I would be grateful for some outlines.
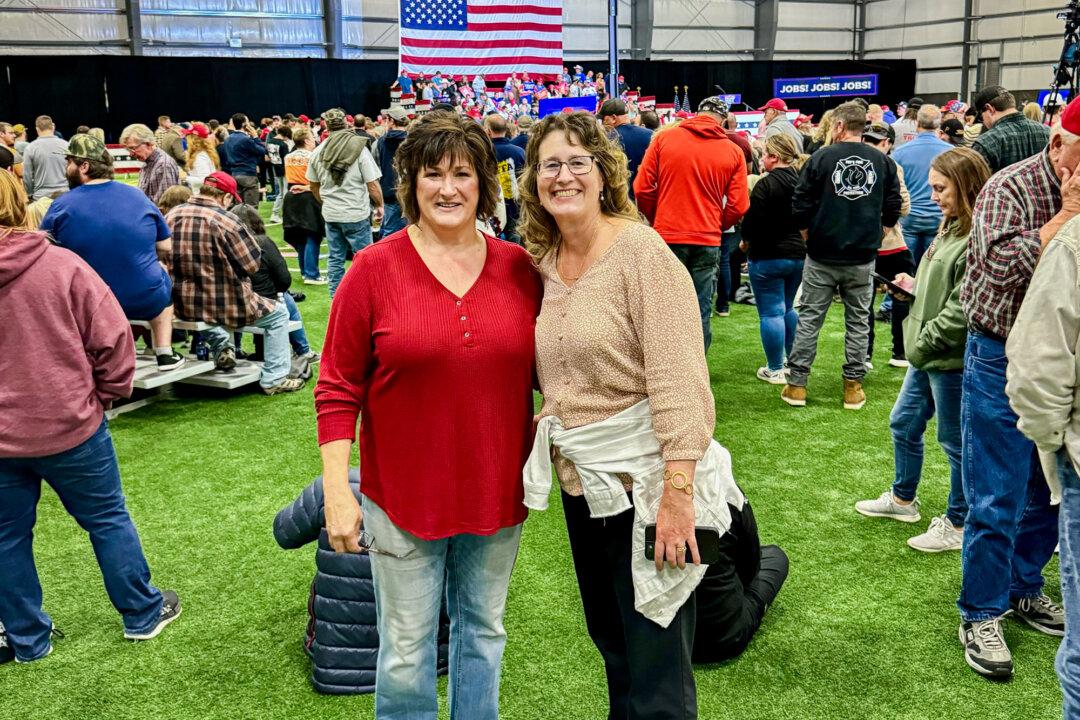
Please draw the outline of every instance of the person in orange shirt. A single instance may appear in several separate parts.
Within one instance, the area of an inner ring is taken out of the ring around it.
[[[746,162],[742,150],[728,137],[722,123],[727,106],[716,96],[702,100],[695,117],[682,121],[677,128],[656,135],[646,152],[633,184],[635,197],[639,208],[690,273],[697,293],[706,351],[711,343],[710,319],[716,280],[717,257],[720,250],[722,232],[736,224],[749,208]]]

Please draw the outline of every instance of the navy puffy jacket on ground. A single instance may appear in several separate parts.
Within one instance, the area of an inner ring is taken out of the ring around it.
[[[274,536],[279,545],[286,549],[299,548],[317,539],[316,572],[308,601],[309,621],[304,641],[305,649],[313,661],[312,684],[318,692],[329,694],[356,694],[373,692],[379,640],[376,622],[375,598],[369,556],[365,554],[336,553],[331,549],[325,528],[322,479],[319,475],[292,504],[280,510],[274,521]],[[444,609],[439,626],[438,672],[446,674],[449,625]],[[359,470],[353,467],[350,471],[350,486],[359,500]]]

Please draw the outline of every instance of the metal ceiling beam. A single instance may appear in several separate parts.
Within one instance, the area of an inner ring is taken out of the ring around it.
[[[961,77],[960,98],[966,101],[969,96],[969,82],[970,74],[973,21],[972,17],[974,4],[973,0],[965,0],[964,5],[963,28],[963,40],[961,62]]]
[[[648,59],[651,55],[654,23],[654,0],[631,0],[631,38],[632,58],[638,60]]]
[[[754,42],[753,59],[759,61],[772,60],[776,44],[778,26],[779,4],[778,0],[756,0],[754,8]]]
[[[132,56],[143,56],[143,43],[142,20],[141,0],[127,0],[126,5],[126,23],[129,41],[130,52]]]
[[[344,58],[342,0],[323,0],[324,11],[323,16],[325,31],[326,48],[327,58],[340,59]]]

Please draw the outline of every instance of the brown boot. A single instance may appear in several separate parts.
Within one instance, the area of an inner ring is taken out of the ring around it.
[[[845,409],[854,410],[859,410],[865,405],[866,397],[860,381],[845,379],[844,382],[843,403]]]
[[[791,406],[802,407],[806,405],[807,392],[805,386],[798,386],[786,384],[782,391],[781,396],[782,400]]]

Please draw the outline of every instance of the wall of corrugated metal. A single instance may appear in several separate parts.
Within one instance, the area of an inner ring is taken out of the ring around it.
[[[329,57],[324,16],[324,0],[140,0],[144,54],[231,57]],[[0,54],[37,53],[59,54],[130,53],[126,0],[0,0]],[[654,0],[651,57],[663,60],[746,60],[752,56],[754,41],[754,8],[749,0]],[[780,19],[776,45],[776,59],[851,57],[854,28],[854,0],[780,1]],[[343,55],[348,58],[395,59],[398,45],[398,0],[341,0]],[[607,0],[564,0],[564,49],[568,58],[603,61],[607,54]],[[631,0],[619,0],[619,44],[629,55]]]

